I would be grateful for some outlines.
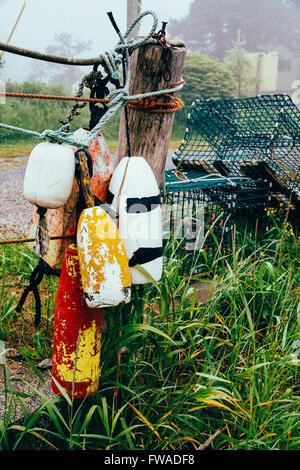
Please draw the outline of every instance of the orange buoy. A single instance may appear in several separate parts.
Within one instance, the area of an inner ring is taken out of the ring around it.
[[[91,186],[93,194],[102,201],[105,201],[108,188],[112,174],[116,165],[116,159],[110,156],[109,149],[103,136],[100,132],[90,142],[88,150],[92,157],[93,165],[93,175],[91,179]],[[73,139],[79,143],[83,143],[87,138],[90,131],[84,128],[81,128],[73,133]]]
[[[48,229],[49,237],[74,235],[76,227],[76,206],[79,194],[79,188],[76,180],[74,180],[71,194],[68,200],[64,206],[57,209],[48,209],[45,215],[46,222]],[[68,239],[50,240],[47,253],[42,257],[47,264],[52,268],[57,270],[61,269],[65,250],[72,241],[72,238]],[[36,233],[38,222],[39,224],[39,216],[36,209],[35,207],[27,234],[28,238],[34,238]],[[30,243],[29,248],[39,255],[39,251],[34,243]]]
[[[55,305],[52,368],[52,376],[51,389],[58,395],[63,395],[54,380],[65,390],[69,397],[83,398],[96,392],[98,386],[100,367],[101,332],[102,324],[102,309],[90,309],[86,304],[82,288],[77,249],[73,244],[67,247],[63,261]]]

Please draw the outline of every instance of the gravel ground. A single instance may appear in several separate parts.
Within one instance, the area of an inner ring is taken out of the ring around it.
[[[1,170],[0,175],[0,186],[1,190],[0,209],[0,238],[11,238],[16,237],[25,232],[29,224],[33,211],[33,206],[23,198],[23,183],[25,171],[25,166],[19,166],[13,168]]]
[[[6,363],[6,371],[5,375],[2,367],[0,383],[0,420],[4,420],[8,415],[10,422],[16,422],[24,417],[24,408],[20,405],[20,401],[29,414],[33,412],[48,399],[55,396],[51,389],[51,368],[44,369],[40,369],[40,373],[43,378],[44,384],[42,381],[25,361],[17,361],[11,358],[20,356],[18,351],[12,349],[7,352]],[[37,390],[43,394],[45,398],[44,400],[35,390]],[[9,392],[13,389],[13,393]],[[9,407],[11,401],[11,409]]]

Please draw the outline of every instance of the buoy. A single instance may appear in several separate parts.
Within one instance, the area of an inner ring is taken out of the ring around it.
[[[101,206],[95,206],[83,210],[78,221],[77,232],[77,241],[79,262],[83,289],[87,305],[91,308],[101,308],[118,305],[121,303],[128,303],[131,298],[131,282],[128,261],[125,248],[118,229],[116,225],[112,219]]]
[[[92,157],[93,163],[93,175],[91,179],[92,190],[95,196],[100,200],[105,201],[107,191],[114,166],[114,160],[110,157],[108,148],[103,135],[99,133],[96,138],[92,140],[88,150]],[[62,208],[54,209],[48,209],[45,215],[48,231],[50,237],[58,237],[72,235],[75,233],[76,223],[76,207],[78,200],[79,192],[79,188],[76,180],[74,179],[70,197]],[[62,265],[65,250],[68,245],[72,243],[72,239],[61,239],[57,240],[50,240],[48,246],[48,251],[42,258],[51,268],[59,270]],[[35,207],[27,234],[28,238],[34,238],[39,221],[39,217]],[[79,143],[84,141],[87,137],[89,133],[88,129],[80,128],[74,132],[73,137]],[[37,245],[30,243],[29,248],[39,255],[40,255]],[[73,159],[78,148],[72,146],[73,152]],[[64,145],[59,147],[65,148]]]
[[[93,175],[91,179],[91,186],[93,194],[102,201],[105,201],[107,191],[109,184],[115,165],[115,158],[110,157],[109,149],[103,136],[100,132],[90,142],[88,150],[92,157],[93,163]],[[84,128],[81,128],[73,133],[73,139],[79,143],[83,143],[88,136],[90,131]]]
[[[29,157],[25,173],[23,189],[24,196],[28,201],[37,206],[55,209],[61,207],[66,203],[70,196],[73,184],[75,169],[75,163],[74,154],[70,146],[47,142],[43,142],[35,146]]]
[[[51,389],[58,395],[63,395],[53,378],[56,380],[69,397],[83,398],[96,392],[98,386],[100,366],[101,333],[102,323],[102,311],[98,309],[91,309],[87,307],[82,290],[81,280],[77,250],[73,244],[67,247],[63,261],[55,305],[53,342],[52,373]]]
[[[119,163],[112,177],[109,188],[106,201],[119,216],[119,228],[120,234],[123,239],[129,262],[132,284],[143,284],[152,282],[153,278],[156,282],[161,278],[163,265],[162,222],[160,200],[160,192],[154,175],[149,165],[144,158],[135,156],[131,157],[124,157]]]

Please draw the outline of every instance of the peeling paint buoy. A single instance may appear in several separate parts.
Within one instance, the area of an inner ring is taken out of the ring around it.
[[[93,194],[102,201],[105,201],[107,191],[109,184],[115,165],[115,159],[110,155],[109,150],[103,135],[99,132],[90,142],[88,150],[92,157],[93,163],[93,175],[91,179],[91,186]],[[79,143],[83,143],[88,136],[90,131],[84,128],[80,128],[73,133],[73,139]],[[74,149],[74,151],[78,149]]]
[[[77,229],[77,241],[79,262],[83,289],[87,305],[91,308],[102,308],[112,306],[116,306],[122,303],[128,303],[131,298],[131,282],[128,261],[125,248],[117,226],[112,219],[101,206],[95,206],[90,208],[84,209],[79,218]]]
[[[51,389],[59,396],[63,394],[60,388],[64,390],[70,398],[83,398],[96,392],[99,380],[102,319],[102,311],[98,309],[91,309],[87,307],[82,290],[81,280],[77,250],[74,245],[69,245],[66,250],[60,277],[55,307],[54,324]]]

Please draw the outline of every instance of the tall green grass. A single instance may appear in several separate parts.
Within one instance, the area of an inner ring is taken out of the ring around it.
[[[131,304],[112,309],[107,309],[102,337],[101,370],[98,393],[79,402],[68,397],[49,399],[36,387],[31,393],[41,395],[43,403],[33,415],[24,408],[24,420],[15,424],[8,419],[0,421],[0,441],[2,449],[47,448],[78,450],[83,449],[145,449],[194,450],[209,446],[216,450],[231,449],[292,450],[300,448],[300,439],[298,431],[300,410],[299,383],[300,344],[299,263],[299,243],[288,227],[282,223],[274,226],[271,231],[249,251],[249,240],[254,239],[251,232],[244,233],[239,227],[235,235],[232,253],[211,259],[208,266],[205,253],[200,254],[199,262],[203,262],[207,276],[180,276],[176,242],[172,240],[161,281],[144,287],[135,287]],[[28,267],[14,266],[14,254],[6,248],[1,250],[4,258],[8,255],[7,272],[10,277],[16,274],[24,280],[28,277]],[[211,281],[213,294],[205,304],[197,300],[197,290],[202,280]],[[48,336],[52,337],[52,326],[46,301],[43,312],[42,327]],[[54,300],[57,286],[53,284],[46,295]],[[7,306],[9,294],[3,289],[1,298]],[[1,317],[1,328],[5,330],[6,319]],[[53,315],[54,304],[52,300],[51,307]],[[32,349],[37,347],[31,342]]]

